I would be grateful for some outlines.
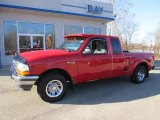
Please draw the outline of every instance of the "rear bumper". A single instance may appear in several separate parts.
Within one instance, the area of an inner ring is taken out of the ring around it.
[[[11,77],[21,89],[26,90],[31,90],[32,87],[38,79],[40,77],[38,76],[20,76],[12,74]]]

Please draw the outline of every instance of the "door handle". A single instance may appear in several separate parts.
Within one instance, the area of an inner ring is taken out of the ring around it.
[[[68,61],[67,64],[75,64],[75,61]]]

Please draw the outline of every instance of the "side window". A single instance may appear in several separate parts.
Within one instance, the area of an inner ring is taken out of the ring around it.
[[[92,39],[92,40],[88,45],[85,50],[89,51],[88,52],[88,53],[93,54],[103,54],[107,53],[107,47],[106,40],[102,39]]]
[[[118,39],[111,39],[111,42],[113,54],[122,54],[121,45]]]

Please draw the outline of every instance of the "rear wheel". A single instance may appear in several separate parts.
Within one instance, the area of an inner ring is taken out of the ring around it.
[[[137,67],[134,73],[131,77],[132,82],[136,83],[137,84],[143,83],[145,80],[147,74],[147,70],[145,66],[141,65]]]
[[[49,102],[54,102],[59,100],[66,94],[68,86],[67,83],[66,78],[61,75],[57,74],[49,74],[47,75],[42,78],[37,86],[37,90],[40,96],[44,101]]]

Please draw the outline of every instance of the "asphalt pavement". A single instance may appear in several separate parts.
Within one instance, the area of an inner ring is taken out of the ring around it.
[[[160,65],[156,63],[156,69],[150,72],[150,78],[146,80],[143,84],[134,84],[130,82],[129,77],[124,77],[112,79],[98,81],[76,85],[74,91],[69,90],[65,97],[61,101],[54,103],[47,103],[40,99],[38,95],[36,90],[36,86],[33,87],[31,91],[21,91],[16,85],[13,80],[10,79],[9,74],[8,68],[0,70],[0,120],[159,120],[160,118]]]

